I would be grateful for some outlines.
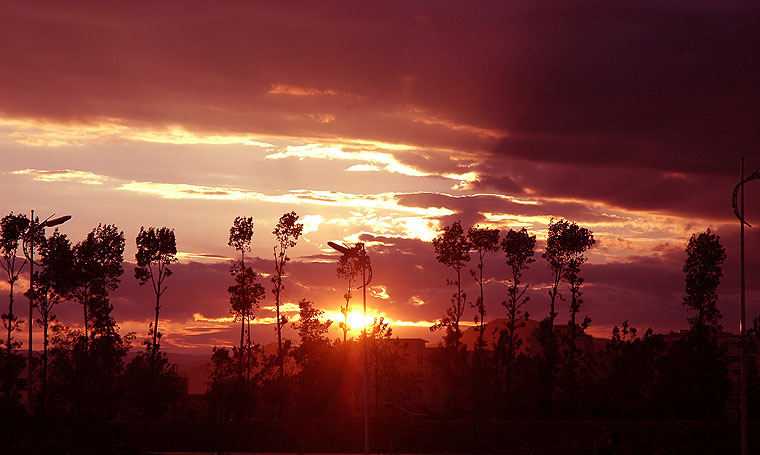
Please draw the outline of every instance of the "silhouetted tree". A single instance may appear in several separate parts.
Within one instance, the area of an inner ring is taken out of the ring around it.
[[[395,385],[394,376],[399,374],[398,364],[401,356],[400,346],[392,341],[392,329],[383,317],[375,317],[371,325],[367,327],[368,360],[372,375],[373,387],[375,391],[376,417],[379,423],[380,413],[386,395],[392,394]]]
[[[536,260],[533,258],[536,239],[535,235],[530,235],[526,229],[522,228],[519,232],[511,229],[506,233],[501,243],[501,247],[505,254],[506,264],[510,267],[512,274],[508,287],[508,300],[501,303],[507,309],[507,319],[506,328],[500,335],[499,342],[503,346],[506,354],[505,363],[505,368],[507,388],[511,387],[513,369],[517,354],[522,342],[517,333],[518,328],[523,327],[529,315],[521,309],[529,300],[529,296],[524,295],[530,284],[523,285],[521,280],[523,272],[528,269],[530,264]]]
[[[254,317],[253,313],[259,302],[265,298],[265,291],[263,286],[255,281],[257,276],[253,269],[245,265],[245,252],[251,252],[251,243],[254,232],[252,217],[241,217],[237,216],[230,230],[228,245],[233,247],[242,254],[240,260],[233,264],[229,270],[235,280],[235,284],[229,287],[231,311],[241,323],[240,348],[239,346],[240,360],[239,371],[242,376],[243,362],[247,365],[247,378],[250,379],[252,348],[251,340],[250,323]],[[247,342],[245,337],[247,332]]]
[[[208,388],[206,392],[206,399],[210,401],[212,408],[216,408],[217,419],[220,423],[228,418],[230,413],[234,411],[236,404],[240,402],[240,395],[236,389],[236,380],[239,380],[239,375],[236,379],[235,370],[235,362],[228,349],[214,347],[211,361]]]
[[[251,251],[251,244],[254,233],[254,225],[252,217],[245,217],[237,216],[234,221],[229,233],[228,245],[234,248],[241,253],[240,263],[245,263],[245,253]]]
[[[596,388],[596,393],[591,395],[589,405],[604,413],[607,417],[648,418],[657,417],[657,402],[659,395],[662,362],[666,352],[666,346],[661,336],[653,334],[651,329],[647,329],[643,337],[638,335],[636,328],[629,326],[628,321],[624,321],[620,327],[616,325],[612,330],[611,338],[600,355],[606,375],[599,382]]]
[[[187,380],[178,376],[177,365],[170,363],[166,353],[153,351],[152,331],[143,343],[146,348],[137,354],[125,367],[122,378],[124,398],[122,406],[123,414],[138,416],[144,418],[166,418],[171,405],[183,394],[187,392]]]
[[[327,351],[330,346],[327,334],[332,323],[329,319],[323,322],[319,319],[324,315],[324,311],[314,307],[311,301],[303,299],[299,301],[299,320],[291,325],[298,333],[300,342],[294,352],[294,357],[300,369],[298,376],[299,393],[298,398],[298,414],[299,420],[309,416],[315,416],[318,410],[325,408],[324,403],[320,396],[322,391],[319,383],[320,371],[324,362]]]
[[[272,291],[275,298],[276,316],[276,327],[278,346],[278,360],[280,368],[280,377],[284,376],[284,363],[282,333],[282,329],[288,321],[287,317],[280,312],[281,300],[281,294],[284,287],[283,280],[285,276],[285,266],[290,260],[286,253],[288,249],[294,247],[303,230],[303,224],[297,222],[300,217],[293,211],[281,216],[273,232],[277,243],[273,248],[275,264],[275,272],[271,279],[274,286]]]
[[[242,376],[243,366],[243,362],[247,362],[247,377],[250,378],[250,367],[252,348],[250,336],[250,325],[247,331],[248,335],[247,342],[245,342],[244,335],[246,331],[246,322],[250,323],[250,320],[254,318],[254,310],[259,307],[259,302],[265,298],[266,292],[262,284],[256,282],[257,275],[253,269],[247,266],[242,262],[235,262],[230,271],[235,281],[234,285],[228,287],[228,291],[230,295],[231,312],[241,321],[239,371]]]
[[[24,236],[27,232],[31,221],[23,214],[19,214],[15,215],[11,212],[0,220],[0,254],[2,254],[2,261],[0,265],[6,271],[10,287],[9,294],[9,305],[8,313],[2,314],[3,324],[7,331],[6,350],[9,357],[14,344],[12,334],[18,328],[19,324],[18,317],[13,313],[14,293],[14,286],[26,262],[25,258],[21,259],[19,265],[18,251],[19,245]]]
[[[683,270],[686,275],[686,295],[682,303],[690,310],[696,311],[696,315],[688,318],[692,330],[699,332],[709,329],[716,331],[720,329],[721,314],[716,305],[717,297],[716,291],[722,276],[722,264],[726,258],[726,253],[719,241],[719,237],[711,232],[709,228],[705,232],[698,234],[692,234],[686,249],[687,258]]]
[[[74,280],[73,271],[74,258],[71,243],[65,234],[61,234],[56,230],[51,237],[38,244],[41,258],[42,270],[34,272],[34,287],[27,292],[34,300],[34,304],[40,316],[37,322],[43,327],[43,352],[42,356],[43,368],[41,373],[42,383],[41,405],[44,412],[46,406],[49,334],[49,326],[55,316],[52,312],[53,308],[70,294]]]
[[[154,358],[159,348],[158,342],[159,334],[158,327],[159,321],[160,299],[168,287],[164,281],[173,274],[169,267],[172,263],[177,261],[177,251],[175,234],[173,230],[165,227],[157,228],[151,227],[146,230],[142,226],[136,238],[137,251],[135,255],[136,263],[134,274],[140,285],[144,285],[149,279],[155,294],[155,321],[153,326],[151,351]]]
[[[460,321],[464,311],[466,295],[461,288],[461,270],[470,259],[469,253],[471,246],[464,234],[461,224],[458,220],[450,226],[444,227],[442,233],[432,241],[436,254],[436,259],[445,266],[453,268],[456,273],[456,280],[446,280],[447,284],[456,286],[457,290],[451,299],[452,305],[447,310],[446,314],[431,327],[430,331],[436,331],[442,329],[446,330],[445,342],[447,346],[460,350],[461,338]]]
[[[562,279],[566,278],[571,261],[578,260],[580,255],[593,244],[593,238],[588,230],[579,227],[574,223],[564,220],[556,221],[552,219],[549,224],[545,250],[542,256],[547,262],[552,275],[551,287],[549,291],[550,301],[549,319],[553,330],[554,321],[557,315],[556,308],[556,297],[564,300],[559,291],[559,285]]]
[[[308,360],[309,355],[328,342],[326,335],[332,323],[331,319],[323,322],[319,319],[324,315],[324,311],[314,307],[312,302],[306,299],[299,300],[299,320],[291,325],[298,333],[300,340],[300,344],[297,350],[297,358]]]
[[[477,310],[478,314],[474,319],[477,326],[478,336],[478,340],[475,349],[481,352],[485,347],[484,334],[486,325],[485,320],[486,312],[484,298],[484,292],[483,263],[486,253],[498,251],[499,239],[499,230],[476,226],[468,228],[467,239],[470,244],[472,249],[478,253],[478,271],[470,270],[471,275],[479,285],[480,295],[473,306]]]
[[[362,270],[362,259],[360,255],[356,254],[343,254],[338,261],[337,276],[347,280],[347,290],[343,297],[346,299],[346,305],[341,307],[341,312],[344,317],[344,321],[339,323],[339,327],[343,330],[343,341],[345,342],[347,338],[347,333],[350,329],[348,322],[348,316],[352,310],[350,307],[350,300],[352,297],[352,285],[354,280],[357,279]],[[359,244],[353,248],[360,248],[363,252],[363,244]]]
[[[72,295],[82,306],[84,314],[84,348],[87,353],[89,341],[89,327],[93,324],[99,324],[106,328],[109,324],[111,307],[108,301],[108,292],[117,288],[123,271],[122,265],[125,240],[124,235],[115,225],[99,225],[91,231],[84,240],[76,244],[73,249],[74,259],[75,286],[73,286]]]
[[[696,311],[696,315],[689,317],[690,330],[687,335],[678,340],[671,345],[664,363],[662,377],[664,403],[662,407],[668,410],[671,416],[681,418],[715,418],[721,415],[731,390],[731,385],[727,375],[726,347],[718,344],[717,334],[720,327],[719,321],[720,315],[716,305],[717,296],[716,291],[722,274],[721,265],[727,256],[719,241],[719,237],[708,231],[692,235],[686,248],[687,258],[683,269],[686,276],[686,295],[683,302],[687,309]]]
[[[89,416],[96,418],[114,418],[119,410],[123,393],[120,378],[124,370],[124,361],[135,334],[129,333],[123,338],[119,333],[119,329],[112,318],[101,316],[92,320],[89,343],[85,345],[86,339],[83,333],[55,322],[51,326],[50,372],[49,381],[49,405],[58,413],[68,413]]]
[[[596,243],[591,231],[574,223],[564,224],[560,231],[559,242],[559,250],[563,256],[566,266],[563,277],[567,282],[571,296],[570,311],[571,318],[569,322],[570,331],[568,365],[570,373],[573,374],[577,366],[576,361],[577,349],[576,342],[577,336],[585,330],[591,321],[587,315],[579,326],[576,321],[576,316],[579,312],[583,300],[580,298],[582,294],[581,289],[584,280],[580,275],[580,267],[587,259],[584,253]]]

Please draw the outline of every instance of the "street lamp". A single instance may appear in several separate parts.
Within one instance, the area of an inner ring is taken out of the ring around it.
[[[29,287],[31,291],[28,296],[29,302],[29,326],[28,328],[29,336],[27,366],[27,372],[30,382],[32,377],[32,360],[33,350],[32,339],[33,317],[33,308],[34,300],[33,296],[34,268],[34,240],[38,230],[42,230],[44,235],[44,229],[62,224],[71,219],[71,215],[67,215],[51,219],[53,214],[41,223],[35,225],[34,210],[31,210],[31,223],[28,232],[27,237],[24,241],[24,252],[30,263],[30,283]],[[28,240],[28,251],[26,244]]]
[[[334,242],[327,242],[330,247],[341,253],[345,256],[356,258],[362,267],[362,283],[361,287],[363,292],[363,327],[362,331],[363,337],[363,341],[362,345],[363,351],[363,365],[364,399],[363,407],[364,415],[364,454],[369,455],[369,432],[368,387],[368,366],[367,343],[366,318],[367,314],[366,297],[366,289],[372,279],[372,268],[363,243],[357,243],[352,249]]]
[[[756,171],[748,177],[744,178],[744,159],[742,156],[741,161],[741,179],[734,189],[732,199],[733,212],[740,222],[740,337],[740,403],[741,425],[741,445],[742,455],[747,455],[748,446],[747,445],[747,393],[745,363],[744,340],[746,331],[745,318],[745,263],[744,240],[744,226],[752,227],[745,221],[744,214],[744,184],[755,179],[760,179],[760,169]],[[737,204],[737,197],[740,198]]]

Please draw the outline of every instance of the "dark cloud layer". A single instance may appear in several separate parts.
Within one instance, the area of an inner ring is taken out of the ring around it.
[[[178,125],[192,131],[332,139],[362,139],[410,145],[412,150],[394,152],[398,161],[428,173],[478,173],[473,190],[536,198],[540,205],[523,205],[493,196],[456,197],[433,193],[401,195],[397,202],[410,207],[447,207],[456,213],[441,222],[460,220],[466,225],[484,222],[483,212],[557,216],[588,223],[604,222],[608,215],[596,205],[679,217],[695,233],[714,223],[729,252],[720,304],[727,321],[736,321],[737,241],[729,199],[738,177],[738,156],[746,155],[749,172],[758,166],[760,99],[760,6],[749,2],[677,2],[666,5],[636,2],[566,2],[543,5],[536,2],[379,2],[373,5],[307,1],[293,6],[239,2],[55,2],[5,2],[0,17],[0,112],[4,118],[91,125],[107,118],[128,126],[155,128]],[[644,251],[606,264],[585,264],[585,312],[601,327],[625,320],[665,330],[684,326],[682,251]],[[366,235],[361,240],[381,243],[371,247],[377,287],[386,285],[389,299],[372,298],[371,304],[399,319],[431,320],[443,314],[453,291],[444,285],[452,272],[436,262],[431,244],[416,240]],[[177,264],[161,312],[177,323],[190,323],[197,312],[209,318],[229,317],[226,290],[230,283],[227,264]],[[307,297],[322,307],[337,311],[344,291],[333,264],[320,262],[327,257],[313,256],[291,262],[286,292],[289,301]],[[128,321],[150,321],[152,310],[151,290],[137,285],[128,266],[123,282],[113,297],[117,318]],[[534,288],[529,310],[537,319],[547,311],[547,269],[539,256],[526,277]],[[487,265],[497,280],[488,285],[489,314],[499,317],[506,273],[499,255],[492,255]],[[760,192],[748,188],[747,214],[760,213]],[[79,308],[67,302],[58,310],[63,319],[79,320]],[[752,259],[760,244],[754,227],[748,237]],[[759,266],[749,272],[750,289],[757,290]],[[257,258],[253,263],[260,271],[271,271],[271,262]],[[476,292],[472,281],[465,277],[468,295]],[[271,327],[257,328],[263,336],[272,336]],[[753,293],[750,315],[760,305]],[[235,334],[224,328],[214,339]],[[186,335],[209,341],[211,334]]]
[[[169,2],[134,2],[116,7],[100,3],[11,3],[4,8],[2,28],[4,71],[0,72],[3,99],[0,108],[6,115],[83,122],[109,117],[138,123],[181,124],[193,129],[310,136],[340,136],[473,150],[491,149],[493,155],[555,163],[578,163],[683,172],[734,174],[735,164],[729,158],[750,151],[760,138],[757,128],[760,27],[756,26],[760,8],[748,2],[716,2],[707,7],[687,4],[664,6],[634,2],[567,2],[550,8],[530,2],[480,2],[476,5],[452,2],[383,2],[368,7],[337,2],[304,3],[295,7],[237,2],[211,3],[190,1],[180,5]],[[497,143],[473,133],[414,120],[436,120],[506,132],[508,137]],[[302,96],[270,93],[274,85],[309,88]],[[314,120],[319,113],[335,117],[329,125]]]

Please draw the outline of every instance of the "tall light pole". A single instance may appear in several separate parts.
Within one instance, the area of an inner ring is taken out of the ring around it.
[[[363,327],[362,331],[363,339],[362,347],[363,351],[363,375],[364,397],[363,409],[364,415],[364,455],[369,455],[369,413],[368,402],[369,398],[368,383],[368,365],[367,342],[366,319],[367,315],[366,296],[366,289],[372,278],[372,268],[363,243],[358,243],[352,249],[334,242],[327,242],[330,247],[340,252],[345,256],[354,257],[359,261],[362,267],[362,283],[361,287],[363,291]]]
[[[29,335],[27,366],[27,372],[30,383],[32,379],[32,366],[33,346],[32,341],[33,313],[34,299],[33,295],[34,271],[34,240],[38,230],[42,230],[44,235],[45,227],[51,227],[59,225],[71,219],[71,215],[67,215],[52,219],[53,214],[41,223],[35,225],[34,210],[31,210],[31,221],[24,247],[24,251],[30,263],[30,283],[29,287],[31,291],[28,296],[29,302],[29,325],[28,329]],[[26,244],[28,241],[28,251]]]
[[[744,184],[754,179],[760,179],[760,170],[756,171],[748,177],[744,178],[744,159],[742,156],[741,161],[741,179],[734,189],[732,199],[733,212],[740,222],[740,363],[740,391],[741,445],[742,455],[747,455],[748,451],[747,430],[747,397],[745,359],[745,351],[744,346],[746,329],[745,318],[745,267],[744,226],[752,227],[745,221],[744,214]],[[740,198],[737,204],[737,197]]]

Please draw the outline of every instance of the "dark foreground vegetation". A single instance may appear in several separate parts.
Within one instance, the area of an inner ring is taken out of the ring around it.
[[[571,420],[494,420],[484,421],[462,420],[421,420],[383,423],[379,426],[372,422],[370,428],[370,453],[441,453],[566,454],[711,454],[739,452],[739,430],[734,421],[617,420],[575,419]],[[29,454],[140,454],[148,452],[290,452],[361,453],[363,449],[362,420],[298,420],[230,421],[220,426],[215,422],[160,420],[119,421],[75,420],[44,421],[38,418],[2,421],[3,429],[0,433],[8,453]],[[749,445],[756,448],[760,442],[760,422],[749,422]]]
[[[238,216],[230,230],[229,245],[241,255],[231,266],[230,310],[241,330],[238,346],[214,348],[209,360],[208,390],[204,396],[188,396],[186,383],[161,349],[160,310],[177,252],[173,229],[140,228],[133,277],[148,287],[150,325],[137,355],[127,358],[138,336],[120,333],[108,294],[119,286],[123,268],[124,235],[113,225],[100,225],[76,245],[56,230],[49,238],[22,214],[2,218],[2,261],[11,289],[8,312],[2,315],[7,336],[0,354],[0,442],[7,453],[139,453],[143,451],[253,451],[362,452],[363,444],[362,408],[366,367],[373,452],[552,453],[723,453],[738,445],[735,369],[738,361],[733,350],[741,341],[721,331],[716,292],[726,254],[716,235],[708,231],[691,236],[686,249],[684,305],[688,312],[689,330],[666,336],[637,331],[624,322],[601,344],[585,333],[592,320],[582,312],[584,253],[595,245],[592,232],[566,220],[551,221],[542,257],[550,275],[546,316],[526,335],[527,314],[521,309],[528,299],[523,274],[534,262],[536,238],[524,229],[505,232],[472,226],[466,233],[458,222],[444,228],[433,244],[437,260],[452,271],[445,283],[454,289],[448,309],[430,329],[445,331],[442,345],[412,358],[408,342],[393,337],[392,328],[380,317],[360,337],[348,338],[352,294],[372,277],[370,256],[361,243],[347,249],[338,264],[338,276],[347,281],[342,340],[326,337],[331,324],[311,300],[300,299],[298,320],[290,321],[280,310],[287,275],[288,251],[295,246],[303,228],[294,212],[284,214],[275,228],[271,295],[275,299],[277,344],[267,352],[251,339],[250,324],[266,291],[246,259],[253,234],[253,219]],[[31,357],[31,377],[17,337],[23,324],[13,309],[13,288],[24,266],[19,247],[27,258],[33,248],[40,262],[26,296],[33,298],[44,340],[41,355]],[[488,340],[483,286],[488,279],[482,257],[502,251],[510,277],[500,313],[505,325]],[[750,418],[756,419],[760,403],[757,363],[760,329],[757,319],[745,342]],[[82,306],[82,329],[71,328],[55,321],[54,306],[66,301]],[[469,348],[462,340],[461,322],[468,308],[473,309],[478,339]],[[471,275],[478,287],[474,301],[465,294],[462,273]],[[284,339],[281,330],[289,322],[298,333],[298,340]],[[561,313],[570,316],[565,324],[557,321]],[[534,349],[522,349],[529,338]],[[467,269],[473,255],[476,265]]]

